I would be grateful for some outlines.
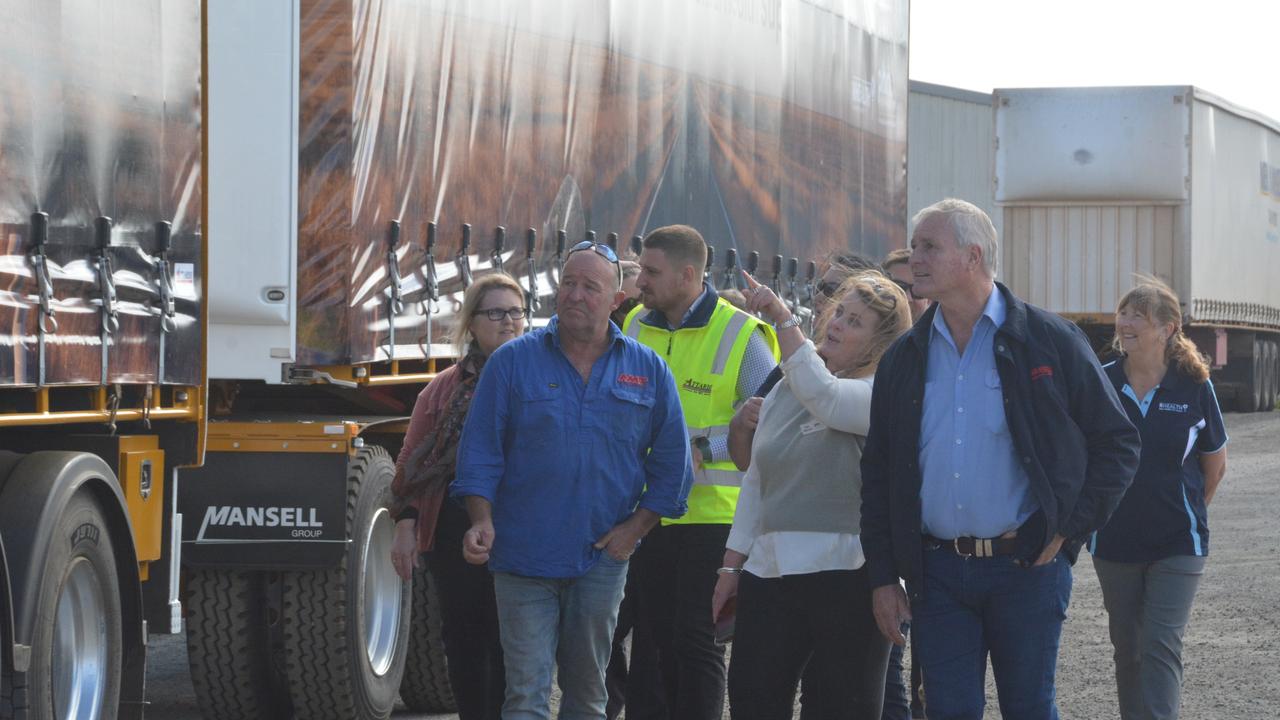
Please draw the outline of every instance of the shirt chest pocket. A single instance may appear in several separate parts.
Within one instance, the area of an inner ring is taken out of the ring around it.
[[[516,433],[521,442],[528,440],[532,442],[541,441],[553,442],[562,437],[565,429],[564,417],[566,400],[560,393],[559,388],[551,385],[541,385],[521,388],[518,392],[520,414],[517,420]]]
[[[997,369],[991,368],[985,372],[979,390],[981,397],[975,409],[981,416],[981,422],[992,434],[1004,436],[1010,435],[1006,416],[1002,383]]]
[[[655,400],[652,389],[645,388],[613,387],[606,396],[607,411],[602,418],[607,425],[607,431],[615,440],[632,446],[647,445]]]

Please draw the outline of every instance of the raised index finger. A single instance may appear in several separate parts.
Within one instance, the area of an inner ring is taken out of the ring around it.
[[[747,284],[748,288],[753,289],[760,286],[760,283],[753,278],[745,269],[740,269],[740,271],[745,280]]]

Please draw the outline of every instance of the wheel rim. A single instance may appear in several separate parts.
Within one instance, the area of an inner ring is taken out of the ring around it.
[[[107,678],[107,628],[105,618],[105,600],[101,584],[90,562],[81,556],[73,560],[58,600],[52,658],[53,703],[56,717],[62,720],[90,720],[100,716]]]
[[[395,655],[401,616],[403,582],[395,572],[389,560],[394,533],[394,524],[386,508],[378,510],[369,526],[364,552],[363,615],[362,629],[366,652],[372,671],[379,676],[385,675],[391,667]]]

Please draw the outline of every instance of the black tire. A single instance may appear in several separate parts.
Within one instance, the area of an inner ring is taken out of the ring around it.
[[[52,589],[39,599],[29,672],[14,675],[9,689],[11,696],[10,710],[14,717],[29,720],[49,720],[65,716],[67,709],[55,707],[53,669],[59,604],[71,598],[71,587],[96,582],[101,602],[102,638],[105,642],[105,678],[100,695],[100,709],[93,717],[97,720],[116,719],[120,699],[122,654],[122,612],[119,583],[113,545],[105,515],[90,493],[82,490],[73,496],[61,512],[53,529],[50,550],[43,572],[42,587]],[[85,634],[95,634],[93,628],[88,628]]]
[[[205,720],[275,720],[290,716],[288,693],[282,682],[282,674],[272,665],[270,645],[270,613],[265,590],[263,573],[229,570],[202,569],[192,572],[186,579],[186,631],[189,665],[196,698]]]
[[[425,565],[415,569],[412,592],[412,614],[404,673],[400,688],[401,698],[408,709],[415,712],[432,714],[457,713],[457,705],[451,687],[442,637],[442,621],[440,601],[434,585],[435,579]]]
[[[1268,340],[1263,343],[1265,354],[1264,370],[1265,384],[1264,400],[1262,410],[1268,412],[1274,410],[1277,400],[1277,396],[1280,392],[1280,347],[1275,340]]]
[[[1265,383],[1266,372],[1265,351],[1265,343],[1260,339],[1255,338],[1254,345],[1252,380],[1252,385],[1254,401],[1254,411],[1264,410],[1266,388]]]
[[[1263,401],[1262,393],[1263,371],[1262,344],[1259,340],[1255,339],[1252,346],[1252,356],[1242,362],[1245,372],[1245,380],[1238,388],[1235,405],[1237,411],[1244,413],[1254,412],[1261,408]]]
[[[361,448],[348,467],[347,522],[348,551],[338,567],[326,570],[289,572],[284,574],[283,612],[286,667],[293,706],[297,717],[310,719],[361,720],[387,718],[393,708],[403,672],[410,615],[410,584],[397,580],[399,614],[394,626],[395,640],[386,669],[377,673],[367,653],[364,633],[366,568],[365,549],[371,544],[368,537],[375,520],[386,533],[387,552],[368,561],[386,564],[375,572],[390,571],[389,544],[394,522],[386,512],[395,465],[386,451],[379,447]]]

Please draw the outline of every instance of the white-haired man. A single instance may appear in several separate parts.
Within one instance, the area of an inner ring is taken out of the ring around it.
[[[996,232],[985,212],[970,203],[950,198],[924,209],[914,217],[911,264],[914,294],[934,301],[916,325],[886,352],[875,381],[870,429],[863,456],[862,541],[870,570],[875,616],[883,634],[902,644],[901,623],[911,620],[916,656],[922,667],[926,713],[931,720],[983,718],[985,661],[990,654],[1003,717],[1036,720],[1055,719],[1054,678],[1060,634],[1070,596],[1072,563],[1084,539],[1108,520],[1136,471],[1141,442],[1080,329],[1060,318],[1021,301],[995,279],[998,253]]]

